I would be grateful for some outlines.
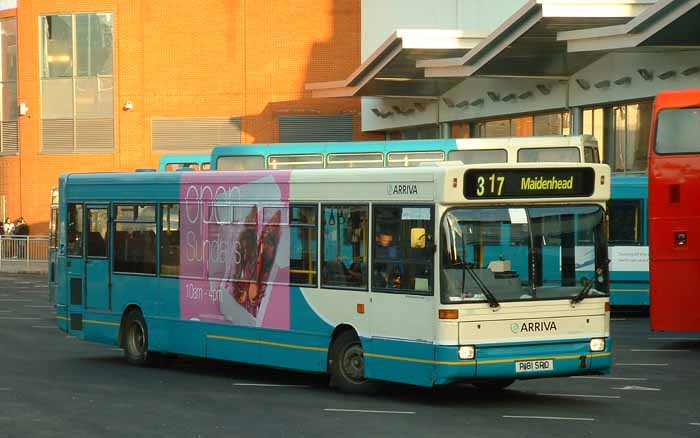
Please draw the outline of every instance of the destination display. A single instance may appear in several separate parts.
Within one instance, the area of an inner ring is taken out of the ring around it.
[[[472,169],[465,172],[463,189],[465,198],[470,199],[541,198],[562,197],[588,197],[594,192],[595,174],[593,168],[558,168],[556,169]]]

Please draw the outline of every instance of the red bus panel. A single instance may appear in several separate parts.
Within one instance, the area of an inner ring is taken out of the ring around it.
[[[650,253],[650,296],[651,328],[656,331],[700,331],[700,88],[699,89],[661,92],[655,100],[650,141],[649,164],[649,231]]]

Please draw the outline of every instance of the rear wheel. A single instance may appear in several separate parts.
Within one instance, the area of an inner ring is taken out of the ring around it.
[[[499,391],[503,390],[509,386],[514,383],[515,379],[489,379],[485,380],[481,380],[472,382],[475,387],[482,391],[491,391],[489,392]]]
[[[145,366],[159,363],[159,354],[148,352],[148,331],[146,323],[140,310],[138,309],[132,309],[127,315],[125,320],[123,329],[124,331],[122,345],[126,359],[131,365]]]
[[[329,368],[331,377],[330,380],[330,385],[344,392],[355,393],[369,393],[376,389],[375,383],[365,378],[364,374],[365,366],[363,349],[359,339],[353,331],[346,331],[341,334],[333,343],[330,350],[330,359]]]

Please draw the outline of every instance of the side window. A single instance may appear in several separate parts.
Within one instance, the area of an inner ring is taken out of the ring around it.
[[[152,204],[142,204],[140,205],[119,205],[115,206],[116,213],[114,247],[114,271],[122,273],[156,274],[156,206]]]
[[[160,248],[160,274],[166,276],[178,276],[180,265],[180,208],[179,204],[161,204],[161,225]]]
[[[108,229],[108,210],[105,206],[98,208],[88,208],[87,211],[88,229],[87,240],[87,257],[107,257],[108,253],[109,236]]]
[[[290,284],[308,286],[317,286],[317,206],[290,206],[291,213],[289,226],[290,228],[290,249],[289,253],[290,257],[289,263],[290,269]]]
[[[83,206],[80,204],[68,204],[67,240],[67,255],[72,256],[83,256]]]
[[[49,248],[56,248],[58,240],[57,231],[58,211],[57,207],[51,207],[51,213],[49,229],[50,237]]]
[[[379,290],[409,292],[428,294],[432,293],[433,263],[432,249],[433,239],[433,209],[429,206],[392,206],[375,206],[373,210],[374,222],[374,233],[372,271],[373,290]]]
[[[331,287],[366,289],[368,282],[368,205],[323,205],[322,210],[322,267],[321,285]]]
[[[608,240],[609,244],[624,245],[639,245],[643,244],[642,233],[642,200],[635,200],[629,199],[621,200],[611,200],[608,204]]]

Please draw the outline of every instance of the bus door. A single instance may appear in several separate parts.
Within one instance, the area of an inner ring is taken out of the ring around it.
[[[85,234],[86,238],[85,279],[85,292],[86,296],[85,307],[91,309],[110,309],[111,285],[110,277],[109,248],[109,205],[103,204],[101,205],[86,205],[86,213]]]
[[[57,251],[58,238],[57,233],[58,209],[58,205],[52,205],[50,211],[49,235],[48,258],[48,280],[49,300],[49,304],[53,305],[57,304],[56,290],[57,284],[56,269],[58,252]]]
[[[84,256],[85,248],[84,235],[85,213],[83,204],[79,203],[67,203],[66,239],[65,250],[66,259],[65,266],[66,283],[68,290],[68,298],[67,302],[68,312],[68,333],[78,336],[82,336],[83,328],[84,294],[84,281],[85,267]]]
[[[434,339],[434,324],[436,318],[433,293],[434,249],[432,233],[434,229],[434,210],[433,206],[411,205],[373,205],[371,280],[371,302],[369,312],[370,327],[372,340],[367,349],[365,373],[367,377],[400,382],[415,382],[415,376],[422,375],[431,380],[431,367],[435,358]],[[387,360],[386,356],[401,357],[405,360]]]

